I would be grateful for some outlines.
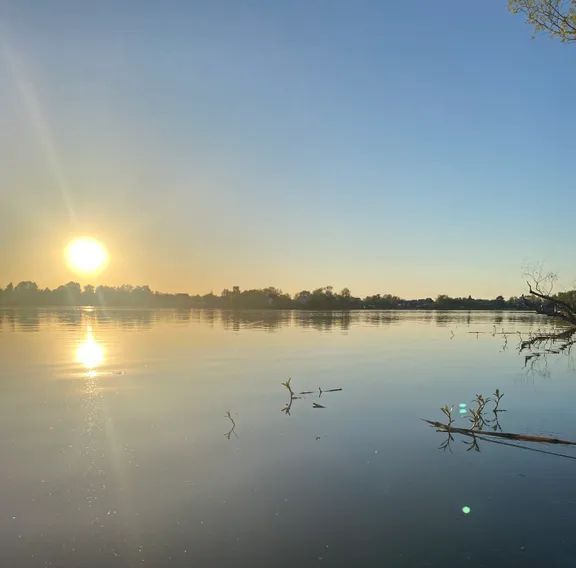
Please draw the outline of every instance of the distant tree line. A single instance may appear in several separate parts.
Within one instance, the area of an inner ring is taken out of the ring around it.
[[[465,310],[486,310],[527,309],[523,298],[512,297],[507,300],[500,296],[493,299],[477,299],[470,296],[453,298],[443,294],[434,299],[430,298],[408,300],[389,294],[377,294],[361,298],[353,296],[347,287],[336,293],[331,285],[310,291],[304,290],[292,296],[272,287],[260,289],[242,290],[238,287],[223,290],[221,294],[191,295],[184,293],[169,294],[153,291],[147,286],[82,286],[74,281],[53,289],[41,288],[33,281],[22,281],[15,286],[11,283],[0,289],[0,306],[92,306],[160,308],[164,307],[187,308],[254,309],[294,309],[327,310],[371,309],[388,310],[418,309]],[[576,291],[565,294],[576,295]]]

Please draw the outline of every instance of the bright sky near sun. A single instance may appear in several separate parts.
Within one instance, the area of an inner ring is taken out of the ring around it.
[[[576,85],[576,47],[533,35],[530,26],[507,11],[506,2],[338,1],[308,1],[98,2],[7,0],[0,9],[0,286],[27,278],[49,287],[74,279],[83,283],[144,284],[166,291],[206,292],[236,285],[246,288],[274,285],[290,292],[327,285],[348,286],[358,295],[385,291],[412,298],[439,294],[487,296],[521,294],[523,263],[542,259],[570,286],[576,277],[573,265],[576,194],[573,176]],[[68,242],[86,235],[104,244],[111,258],[99,274],[77,274],[62,257]]]

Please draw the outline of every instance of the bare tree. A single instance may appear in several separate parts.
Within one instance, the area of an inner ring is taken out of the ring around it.
[[[568,323],[572,326],[576,328],[576,307],[561,299],[557,294],[553,294],[555,284],[557,280],[557,274],[550,272],[544,272],[540,264],[536,266],[527,268],[525,272],[526,281],[529,292],[529,297],[523,296],[524,302],[538,313],[560,319]]]
[[[556,274],[544,271],[541,265],[525,268],[525,276],[529,294],[522,296],[525,305],[538,313],[551,317],[559,325],[552,329],[540,329],[530,333],[527,338],[520,336],[519,352],[524,352],[526,369],[533,371],[538,367],[546,367],[548,354],[570,354],[572,347],[576,342],[576,306],[571,299],[572,293],[554,293],[554,286],[557,280]]]

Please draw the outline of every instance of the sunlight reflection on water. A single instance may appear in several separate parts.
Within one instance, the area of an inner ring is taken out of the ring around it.
[[[441,405],[453,405],[463,425],[474,393],[506,392],[505,429],[517,432],[556,432],[567,438],[576,438],[573,414],[576,383],[568,354],[551,356],[547,374],[539,373],[545,354],[525,362],[525,352],[518,353],[516,343],[546,322],[542,318],[518,312],[320,312],[37,309],[0,311],[0,412],[5,424],[0,442],[0,503],[12,522],[0,525],[0,565],[30,568],[41,566],[166,566],[314,566],[320,556],[330,566],[440,566],[446,558],[445,535],[451,534],[450,549],[455,562],[476,568],[493,564],[496,553],[504,565],[553,566],[549,555],[572,557],[576,552],[572,533],[575,461],[483,442],[479,451],[471,451],[456,437],[450,451],[439,451],[440,435],[419,419],[439,419]],[[492,538],[489,550],[478,546],[487,533]]]
[[[103,346],[95,340],[91,326],[87,326],[85,339],[76,347],[76,361],[85,367],[88,373],[95,373],[95,369],[102,365],[105,359],[105,350]]]

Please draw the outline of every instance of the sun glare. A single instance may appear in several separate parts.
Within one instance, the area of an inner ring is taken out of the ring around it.
[[[70,242],[66,249],[66,256],[69,267],[74,271],[86,274],[94,273],[103,269],[108,261],[108,254],[103,244],[92,238],[79,238]]]
[[[85,339],[77,346],[76,353],[76,361],[84,366],[88,371],[92,371],[103,363],[105,355],[104,349],[93,337],[91,328],[89,326]]]

